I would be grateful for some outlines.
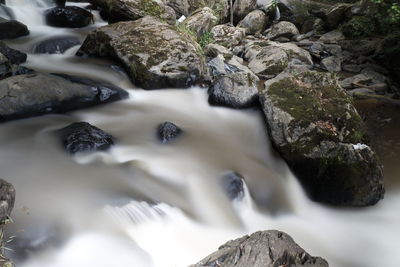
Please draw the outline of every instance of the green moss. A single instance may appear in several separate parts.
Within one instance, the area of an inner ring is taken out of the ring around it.
[[[203,48],[209,44],[214,42],[214,37],[212,33],[210,32],[205,32],[198,40],[199,46],[200,44],[201,48]]]
[[[144,15],[149,15],[157,18],[162,19],[162,15],[163,15],[165,11],[164,10],[160,5],[155,2],[151,0],[141,0],[140,3],[140,9],[146,14]]]

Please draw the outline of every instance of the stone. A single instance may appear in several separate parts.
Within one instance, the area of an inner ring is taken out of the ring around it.
[[[232,266],[239,267],[281,267],[285,266],[296,267],[328,267],[328,263],[323,259],[319,257],[313,257],[305,251],[286,233],[275,230],[267,230],[258,232],[230,241],[219,247],[217,251],[208,256],[195,265],[189,267],[208,267],[215,266],[228,267]]]
[[[8,20],[0,17],[0,39],[12,39],[24,36],[29,35],[29,31],[27,26],[20,22],[15,20]]]
[[[173,123],[168,121],[159,125],[157,131],[157,136],[160,141],[160,142],[164,144],[169,143],[176,139],[181,135],[183,134],[183,133],[182,129]]]
[[[86,122],[75,122],[57,131],[61,138],[63,145],[65,149],[69,154],[73,154],[85,152],[99,151],[103,151],[107,150],[114,144],[114,140],[113,136],[94,126]]]
[[[299,34],[299,30],[297,28],[293,23],[286,21],[282,21],[275,24],[265,32],[266,39],[267,38],[271,40],[274,40],[281,37],[285,37],[290,39],[295,36]]]
[[[66,75],[53,75],[47,74],[33,73],[31,74],[23,74],[10,77],[0,81],[0,122],[10,120],[35,116],[50,113],[56,113],[68,111],[120,100],[128,97],[128,93],[122,89],[106,83],[84,78]]]
[[[212,43],[205,46],[204,51],[205,55],[209,57],[213,57],[213,58],[219,55],[221,55],[226,58],[230,58],[234,55],[233,54],[230,50],[223,46],[216,44],[215,44]]]
[[[222,186],[227,195],[230,200],[241,200],[244,196],[244,177],[240,174],[236,172],[232,172],[225,174],[222,178]]]
[[[361,70],[361,69],[360,65],[352,64],[347,64],[342,66],[343,71],[355,73],[359,73]]]
[[[214,40],[215,43],[226,47],[229,48],[239,45],[245,36],[245,29],[237,27],[232,26],[227,24],[222,24],[224,25],[218,25],[212,28],[211,32],[213,36]]]
[[[214,14],[212,9],[208,7],[205,7],[193,13],[183,22],[183,25],[187,28],[196,33],[198,39],[202,37],[205,33],[210,32],[211,29],[217,24],[218,20],[218,19]]]
[[[27,56],[27,54],[11,48],[7,46],[4,42],[0,42],[0,53],[4,55],[9,61],[12,64],[18,65],[19,64],[26,62]]]
[[[0,224],[2,225],[6,223],[10,218],[10,215],[15,203],[15,197],[16,193],[14,188],[13,185],[4,180],[0,178]]]
[[[338,72],[339,72],[342,70],[341,65],[341,60],[339,57],[333,56],[328,57],[323,59],[322,60],[320,64],[323,69],[333,73]]]
[[[135,84],[145,89],[170,88],[186,88],[200,82],[206,72],[205,59],[200,47],[190,35],[185,32],[179,32],[176,28],[158,20],[153,17],[148,16],[134,21],[120,22],[99,28],[89,34],[79,50],[77,55],[84,55],[102,57],[110,57],[121,62],[128,74]]]
[[[237,23],[243,19],[252,11],[256,9],[257,9],[257,0],[235,0],[233,4],[233,11],[234,23]]]
[[[327,43],[331,43],[335,44],[339,42],[340,41],[345,39],[345,37],[341,31],[339,30],[336,30],[329,32],[322,35],[319,39],[320,42]]]
[[[238,27],[244,28],[246,32],[246,34],[251,35],[252,35],[263,32],[267,25],[268,21],[268,17],[263,11],[259,10],[255,10],[251,12],[250,12],[244,19],[239,22]]]
[[[34,47],[33,52],[37,54],[61,54],[63,53],[70,48],[75,46],[81,44],[81,42],[78,38],[70,36],[65,36],[63,37],[56,37],[45,40],[39,43]]]
[[[393,33],[384,38],[379,44],[374,56],[377,61],[390,71],[391,77],[400,84],[400,33]]]
[[[146,16],[152,16],[161,20],[165,21],[171,25],[175,25],[176,21],[176,15],[174,9],[164,4],[163,1],[153,0],[90,0],[89,2],[101,8],[107,20],[111,23],[122,21],[127,21],[136,20],[142,18]]]
[[[329,9],[325,15],[325,23],[329,30],[333,30],[337,28],[341,23],[345,21],[345,17],[346,13],[349,8],[349,4],[336,4]]]
[[[285,72],[265,83],[265,89],[260,95],[260,100],[265,114],[272,143],[297,176],[312,200],[339,206],[368,206],[376,203],[383,198],[384,191],[382,167],[379,163],[374,153],[367,145],[363,145],[361,150],[357,144],[365,144],[365,134],[363,122],[353,105],[351,100],[347,94],[339,85],[334,74],[307,71],[294,74]]]
[[[4,55],[0,53],[0,79],[3,79],[11,75],[12,73],[12,69],[11,64],[8,59]]]
[[[89,25],[93,20],[92,14],[88,11],[82,8],[74,6],[67,6],[65,7],[56,7],[46,10],[45,13],[46,23],[51,26],[55,27],[78,28],[85,27]]]

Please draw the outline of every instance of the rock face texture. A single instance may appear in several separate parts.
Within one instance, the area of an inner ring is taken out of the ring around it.
[[[58,27],[79,28],[87,26],[92,22],[93,18],[92,14],[88,11],[82,8],[74,6],[68,6],[66,7],[55,7],[50,9],[45,12],[46,23],[51,26]]]
[[[9,219],[9,217],[14,206],[15,198],[16,193],[14,188],[13,185],[0,178],[0,225],[4,224],[7,219]]]
[[[68,153],[73,154],[80,152],[100,151],[109,149],[114,143],[114,139],[111,135],[96,127],[86,122],[77,122],[63,128],[58,131],[61,136],[63,146]]]
[[[128,93],[120,88],[105,83],[93,81],[89,79],[63,75],[53,75],[34,73],[9,77],[9,78],[0,81],[0,121],[29,117],[50,113],[65,112],[71,110],[83,108],[103,103],[111,102],[128,97]]]
[[[310,255],[298,245],[294,241],[290,236],[282,232],[274,230],[257,232],[249,236],[245,236],[241,238],[228,242],[220,247],[218,250],[191,267],[208,267],[212,266],[229,267],[281,267],[285,266],[298,267],[329,267],[328,263],[323,259],[319,257],[313,257]]]
[[[172,25],[176,24],[175,23],[176,17],[174,10],[170,7],[164,4],[163,1],[153,0],[90,0],[91,3],[101,8],[103,13],[105,13],[107,20],[111,23],[122,21],[136,20],[146,16],[152,16],[160,19],[166,21]]]
[[[297,175],[312,199],[318,201],[336,205],[357,206],[365,206],[374,204],[383,198],[384,190],[382,168],[371,149],[363,143],[365,137],[362,120],[355,109],[350,99],[331,74],[306,71],[296,74],[285,72],[270,80],[265,83],[265,90],[261,93],[260,100],[266,117],[269,131],[273,144]]]
[[[259,33],[265,30],[266,27],[268,22],[268,17],[263,11],[259,10],[255,10],[251,12],[250,12],[244,19],[239,22],[238,27],[244,28],[246,30],[246,34],[254,34]]]
[[[106,57],[111,57],[121,62],[124,66],[128,74],[135,83],[145,89],[170,88],[185,88],[197,83],[201,80],[206,71],[205,60],[200,47],[187,33],[177,31],[176,28],[149,16],[135,21],[125,22],[121,22],[102,27],[89,34],[78,52],[78,55],[84,55]]]
[[[225,23],[228,18],[229,14],[229,0],[164,0],[164,3],[173,8],[178,16],[179,17],[182,15],[189,17],[195,11],[205,7],[208,7],[212,9],[214,14],[218,19],[218,23]]]
[[[0,18],[0,39],[9,39],[16,38],[28,35],[29,33],[27,26],[22,23],[15,20],[7,20],[3,18]]]
[[[174,140],[184,133],[183,132],[182,129],[173,123],[168,121],[159,125],[157,131],[157,136],[160,141],[164,144],[172,142]]]
[[[184,21],[184,26],[196,33],[197,37],[200,38],[207,32],[208,32],[217,24],[218,20],[218,19],[214,14],[213,10],[208,7],[203,7],[205,8],[200,9],[195,12],[189,17]]]
[[[231,48],[238,45],[242,41],[245,36],[245,29],[243,28],[235,27],[228,24],[224,24],[222,25],[218,25],[212,28],[211,32],[213,36],[214,40],[215,43],[224,46],[228,48]]]

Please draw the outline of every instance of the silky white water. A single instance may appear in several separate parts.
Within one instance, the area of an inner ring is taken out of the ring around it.
[[[31,5],[33,17],[27,22],[32,35],[16,40],[8,41],[9,45],[29,53],[25,66],[40,71],[76,74],[107,81],[128,90],[131,97],[124,101],[61,115],[50,115],[0,124],[0,176],[14,184],[17,192],[16,204],[12,214],[14,223],[7,226],[7,234],[18,236],[10,245],[15,251],[10,254],[21,267],[107,267],[112,266],[131,267],[183,267],[197,262],[226,241],[258,230],[277,229],[287,232],[309,253],[323,257],[333,266],[353,267],[400,266],[400,255],[397,243],[400,236],[400,214],[396,212],[400,205],[398,190],[389,188],[384,200],[373,207],[361,209],[337,209],[323,206],[309,201],[286,165],[271,149],[260,111],[253,110],[242,111],[208,106],[206,89],[168,90],[146,91],[134,87],[123,72],[111,62],[73,57],[78,46],[58,55],[35,55],[30,53],[38,42],[54,36],[75,36],[82,40],[90,30],[103,24],[99,19],[95,25],[80,30],[69,30],[49,27],[39,23],[41,15],[46,6]],[[115,136],[116,144],[110,151],[80,155],[72,157],[65,153],[54,131],[76,121],[86,121]],[[246,194],[242,201],[229,202],[220,185],[221,177],[228,171],[236,171],[246,178]],[[160,144],[156,137],[157,124],[170,120],[184,129],[184,136],[167,145]],[[18,12],[30,1],[6,0],[17,19],[22,20]]]

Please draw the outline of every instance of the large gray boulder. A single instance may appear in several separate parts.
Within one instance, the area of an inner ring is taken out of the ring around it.
[[[267,25],[268,21],[268,17],[265,12],[264,12],[260,10],[255,10],[251,12],[244,18],[244,19],[239,22],[238,27],[244,28],[246,30],[246,34],[255,35],[253,34],[259,33],[264,31]]]
[[[218,19],[218,23],[226,23],[229,16],[229,0],[164,0],[164,3],[173,8],[178,16],[183,15],[187,17],[191,15],[195,11],[204,7],[208,7],[212,9],[214,14]]]
[[[23,118],[50,113],[64,112],[119,100],[127,97],[128,93],[121,89],[112,85],[103,82],[99,82],[88,79],[64,75],[54,75],[34,73],[29,74],[13,76],[0,81],[0,122],[8,120]]]
[[[15,190],[12,184],[11,184],[0,178],[0,225],[2,225],[7,222],[7,221],[10,217],[11,212],[14,206],[15,198]]]
[[[265,83],[265,89],[260,95],[260,99],[267,121],[268,128],[272,143],[296,174],[310,196],[313,200],[336,205],[353,206],[364,206],[373,205],[383,198],[384,193],[383,176],[382,168],[370,147],[364,144],[365,140],[365,134],[362,120],[354,107],[350,98],[343,89],[339,86],[334,74],[322,73],[310,71],[301,71],[295,75],[287,71]]]
[[[136,84],[146,89],[169,88],[179,88],[188,87],[199,82],[206,71],[204,56],[199,46],[187,32],[180,32],[174,27],[160,21],[153,17],[148,16],[138,20],[127,22],[121,22],[102,27],[89,34],[78,52],[78,55],[84,55],[106,57],[111,57],[121,62],[125,68],[128,74]]]
[[[258,232],[230,241],[223,245],[215,252],[205,258],[198,263],[189,267],[208,267],[212,266],[227,267],[281,267],[285,266],[296,267],[329,267],[328,263],[323,259],[319,257],[314,257],[309,254],[303,249],[286,233],[275,230]]]
[[[106,15],[109,22],[112,22],[136,20],[146,16],[153,16],[168,22],[172,25],[175,25],[176,15],[174,10],[170,7],[166,5],[160,0],[90,0],[91,3],[101,8]]]
[[[270,28],[266,31],[266,37],[271,40],[274,40],[283,37],[291,39],[294,36],[299,34],[299,30],[297,28],[293,23],[286,21],[282,21],[275,24]]]
[[[229,48],[239,45],[245,36],[245,29],[237,27],[228,24],[224,24],[222,25],[218,25],[212,28],[211,32],[213,36],[214,40],[215,43]]]
[[[210,32],[211,29],[217,24],[218,20],[218,19],[214,14],[213,10],[212,9],[208,7],[204,7],[204,8],[198,10],[188,17],[183,23],[184,26],[189,29],[195,33],[196,33],[198,39],[202,37],[205,33]]]
[[[256,9],[257,9],[257,0],[235,0],[233,6],[233,8],[234,22],[237,23],[247,16],[250,12]]]

